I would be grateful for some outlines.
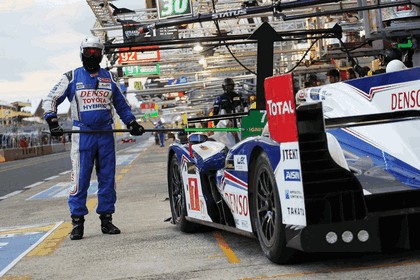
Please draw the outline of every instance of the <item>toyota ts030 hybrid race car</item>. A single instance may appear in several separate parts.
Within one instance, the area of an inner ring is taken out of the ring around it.
[[[182,232],[193,232],[208,226],[258,238],[261,247],[266,256],[275,263],[284,263],[290,261],[297,251],[312,252],[377,252],[393,249],[420,249],[420,127],[419,112],[411,110],[420,108],[420,68],[369,77],[308,89],[295,93],[291,73],[265,79],[265,91],[267,123],[261,135],[245,138],[231,147],[200,134],[190,134],[188,143],[175,143],[169,148],[168,161],[168,188],[173,222]],[[299,100],[300,106],[295,106],[295,100]]]

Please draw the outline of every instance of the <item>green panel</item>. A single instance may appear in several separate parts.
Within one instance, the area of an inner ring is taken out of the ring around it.
[[[160,65],[158,64],[150,66],[127,66],[123,67],[124,75],[127,76],[146,76],[154,74],[160,74]]]
[[[266,111],[264,110],[250,110],[248,116],[246,116],[242,117],[242,131],[241,138],[244,139],[248,137],[261,135],[262,132],[264,127],[267,122]]]

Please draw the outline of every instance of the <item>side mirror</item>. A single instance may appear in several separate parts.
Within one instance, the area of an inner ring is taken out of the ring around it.
[[[207,135],[194,133],[195,134],[191,134],[188,139],[189,139],[190,144],[194,145],[195,144],[199,144],[207,141],[208,140],[208,136]]]

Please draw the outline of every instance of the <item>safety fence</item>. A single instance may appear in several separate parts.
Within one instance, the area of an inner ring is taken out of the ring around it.
[[[0,162],[4,162],[22,159],[39,156],[55,153],[69,151],[72,143],[60,143],[56,144],[28,147],[24,148],[20,147],[21,148],[1,149],[0,152]]]

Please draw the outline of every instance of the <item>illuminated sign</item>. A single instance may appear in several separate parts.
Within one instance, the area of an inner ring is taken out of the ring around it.
[[[159,0],[158,3],[158,13],[159,19],[161,19],[180,16],[191,15],[192,15],[192,5],[191,0]]]

